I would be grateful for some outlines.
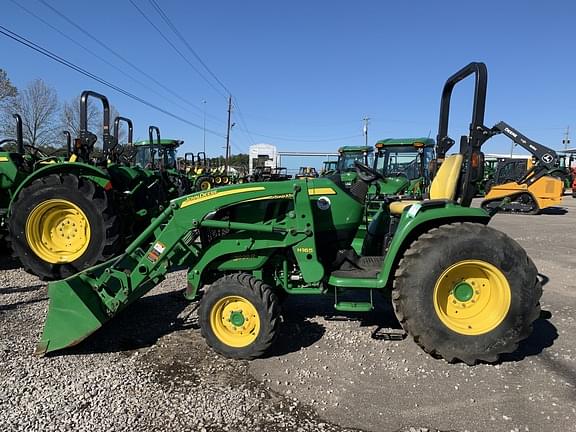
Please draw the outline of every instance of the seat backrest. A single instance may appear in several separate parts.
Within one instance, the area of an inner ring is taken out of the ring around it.
[[[432,182],[430,188],[430,199],[445,200],[454,200],[456,195],[456,191],[463,161],[463,154],[456,154],[449,156],[444,160]]]

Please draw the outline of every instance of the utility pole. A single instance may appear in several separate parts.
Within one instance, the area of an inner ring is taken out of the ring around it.
[[[562,141],[562,142],[564,145],[564,149],[566,150],[568,149],[571,142],[569,135],[569,126],[567,126],[566,129],[564,136],[564,138]]]
[[[230,152],[230,143],[231,121],[232,103],[232,99],[231,94],[228,98],[228,113],[227,126],[226,145],[225,156],[224,169],[225,167],[224,171],[227,175],[228,171],[228,167]]]
[[[202,101],[203,105],[203,148],[204,154],[206,151],[206,105],[207,101],[205,100]]]
[[[368,126],[370,118],[367,116],[363,118],[364,125],[363,126],[363,134],[365,137],[365,146],[368,146]]]

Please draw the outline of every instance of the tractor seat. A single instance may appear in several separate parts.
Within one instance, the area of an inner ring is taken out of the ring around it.
[[[455,199],[457,186],[463,159],[463,154],[456,154],[450,156],[445,159],[433,180],[430,187],[430,200],[446,200],[450,201]],[[412,200],[401,200],[390,203],[389,210],[391,215],[399,216],[408,207],[422,201]]]

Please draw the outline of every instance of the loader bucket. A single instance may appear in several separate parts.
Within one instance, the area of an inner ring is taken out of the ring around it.
[[[42,337],[36,348],[36,354],[41,356],[49,352],[76,345],[100,328],[103,324],[111,318],[102,306],[102,302],[87,280],[89,277],[83,273],[81,273],[66,279],[49,283],[48,294],[50,301]],[[110,263],[91,268],[92,272]]]

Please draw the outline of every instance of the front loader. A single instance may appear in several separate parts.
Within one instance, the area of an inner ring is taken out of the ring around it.
[[[453,142],[447,135],[449,101],[454,85],[470,75],[476,75],[474,114],[469,135],[461,138],[459,152],[444,159],[430,187],[430,198],[419,201],[391,201],[372,219],[360,256],[350,246],[363,219],[365,198],[371,185],[382,177],[376,169],[356,162],[357,182],[347,189],[339,176],[227,186],[178,198],[120,255],[76,275],[49,285],[50,306],[37,352],[43,355],[81,342],[165,278],[167,272],[178,265],[188,267],[186,297],[191,300],[201,297],[198,313],[202,336],[215,351],[229,358],[250,359],[260,356],[274,343],[280,327],[281,299],[285,295],[329,295],[338,311],[366,312],[372,310],[374,293],[391,289],[394,308],[401,325],[426,352],[451,362],[460,360],[470,364],[496,361],[501,354],[511,352],[530,334],[533,322],[539,315],[540,284],[535,266],[518,243],[488,225],[491,215],[483,209],[470,207],[473,183],[482,176],[481,146],[489,136],[483,122],[487,74],[483,63],[472,63],[447,80],[442,97],[439,142],[445,143],[445,150]]]

